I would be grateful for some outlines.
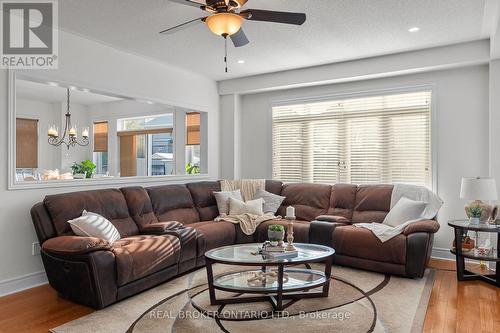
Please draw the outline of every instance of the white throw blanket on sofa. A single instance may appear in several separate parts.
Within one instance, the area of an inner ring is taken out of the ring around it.
[[[408,221],[407,221],[396,227],[392,227],[381,223],[361,223],[353,224],[357,227],[369,229],[381,242],[385,242],[402,233],[409,224],[420,221],[433,219],[437,214],[443,203],[443,202],[436,194],[424,187],[420,186],[404,184],[395,184],[392,192],[390,208],[392,209],[397,202],[403,197],[416,201],[421,201],[426,203],[426,207],[420,218]]]

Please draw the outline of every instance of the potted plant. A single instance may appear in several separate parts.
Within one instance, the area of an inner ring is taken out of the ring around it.
[[[483,208],[481,206],[477,205],[473,206],[471,206],[467,208],[467,214],[469,218],[470,223],[473,224],[478,224],[480,223],[480,219],[483,212]]]
[[[275,224],[268,226],[268,237],[269,241],[274,242],[276,242],[283,241],[285,233],[285,229],[283,225]]]
[[[73,166],[71,167],[73,175],[80,174],[84,174],[86,179],[87,178],[91,178],[95,171],[96,167],[96,166],[93,162],[89,160],[86,160],[79,163],[74,162]]]
[[[188,163],[187,163],[185,168],[186,172],[186,174],[199,174],[200,172],[200,167],[197,165],[190,162]]]

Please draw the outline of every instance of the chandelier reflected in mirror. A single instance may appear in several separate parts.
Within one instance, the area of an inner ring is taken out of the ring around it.
[[[76,125],[72,125],[71,121],[70,106],[70,88],[67,88],[67,108],[65,116],[65,127],[63,133],[61,137],[59,137],[59,131],[58,127],[54,124],[49,126],[48,133],[48,144],[58,147],[57,146],[65,145],[69,149],[70,147],[81,146],[87,146],[89,143],[89,127],[84,127],[82,131],[82,138],[80,141],[78,138],[78,131]]]

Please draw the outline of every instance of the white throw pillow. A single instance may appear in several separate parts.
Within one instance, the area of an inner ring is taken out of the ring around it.
[[[256,193],[254,199],[261,198],[264,200],[264,205],[263,209],[265,213],[269,213],[276,214],[276,213],[279,208],[281,204],[285,199],[285,197],[271,193],[261,189],[259,189]]]
[[[263,210],[264,200],[261,198],[244,202],[238,199],[230,198],[229,203],[230,210],[229,215],[235,215],[250,214],[262,216],[264,214]]]
[[[121,237],[118,231],[114,225],[108,220],[102,216],[96,213],[88,212],[84,210],[81,216],[72,220],[68,221],[74,233],[79,236],[90,237],[94,237],[102,239],[112,243],[115,241],[120,239]]]
[[[392,227],[396,227],[408,221],[420,219],[425,209],[427,204],[425,202],[412,200],[405,197],[402,197],[393,207],[389,212],[382,223]]]
[[[234,191],[217,192],[213,192],[216,200],[220,216],[222,214],[229,214],[229,199],[232,198],[239,199],[237,200],[243,201],[242,194],[241,196],[241,192],[239,189]]]

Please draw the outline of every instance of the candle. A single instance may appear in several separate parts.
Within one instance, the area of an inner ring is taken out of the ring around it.
[[[295,216],[295,208],[292,206],[288,206],[286,210],[286,217],[290,217],[294,218]]]
[[[48,133],[48,135],[53,137],[57,135],[55,135],[56,132],[54,126],[49,126]]]
[[[82,136],[86,138],[89,136],[89,128],[87,127],[85,127],[82,132]]]

